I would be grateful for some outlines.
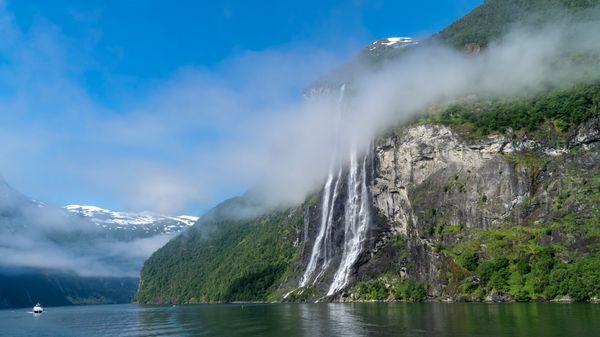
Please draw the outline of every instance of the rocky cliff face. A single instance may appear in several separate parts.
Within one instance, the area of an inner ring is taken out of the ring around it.
[[[600,296],[600,87],[597,81],[562,90],[554,89],[535,97],[457,103],[452,113],[396,129],[375,141],[368,153],[350,153],[350,162],[340,167],[332,164],[323,188],[298,206],[244,219],[233,219],[224,212],[200,220],[188,233],[171,241],[146,261],[136,299],[143,303],[186,303],[251,300],[285,301],[410,300],[438,299],[445,300],[552,300],[567,296],[581,301]],[[562,0],[510,1],[490,0],[423,44],[442,43],[476,55],[522,19],[567,4]],[[340,94],[342,104],[345,89],[352,98],[354,80],[387,62],[398,61],[405,51],[419,47],[411,39],[387,38],[372,43],[354,60],[323,77],[304,91],[305,96]],[[570,11],[582,14],[598,0],[569,4]]]
[[[531,238],[537,244],[564,244],[575,251],[586,252],[588,248],[597,244],[597,239],[584,238],[584,223],[594,217],[599,205],[597,201],[590,201],[590,194],[595,192],[587,180],[598,174],[600,167],[600,120],[597,118],[581,126],[568,137],[565,145],[559,146],[523,136],[513,137],[494,135],[475,140],[469,140],[459,133],[445,126],[433,125],[421,125],[399,130],[393,135],[381,139],[376,149],[376,164],[372,189],[374,210],[386,221],[387,230],[375,246],[385,247],[393,236],[403,238],[403,258],[394,261],[394,257],[385,257],[386,249],[370,251],[370,260],[357,267],[357,279],[368,280],[390,271],[428,283],[430,296],[458,299],[461,293],[460,289],[448,289],[453,280],[464,277],[461,270],[451,270],[457,263],[454,249],[462,242],[473,242],[480,257],[498,252],[487,252],[485,231],[495,234],[498,230],[516,228],[545,229],[545,234]],[[563,228],[548,229],[567,215],[575,217],[574,222],[581,224],[581,228],[572,228],[570,233]],[[521,254],[518,239],[514,243],[507,239],[508,249]],[[564,206],[556,203],[561,199],[565,200]]]
[[[518,205],[529,192],[529,182],[526,172],[518,169],[502,155],[513,152],[511,143],[503,137],[490,137],[469,145],[447,127],[421,125],[401,131],[399,135],[386,138],[377,149],[378,166],[375,181],[372,188],[376,209],[389,220],[393,231],[406,235],[414,234],[420,225],[428,220],[423,208],[436,209],[444,206],[445,220],[449,225],[463,225],[470,228],[485,228],[509,220],[518,221]],[[485,203],[480,201],[487,198]]]
[[[599,293],[598,249],[600,245],[600,119],[596,117],[560,136],[548,129],[542,134],[510,133],[476,137],[462,128],[433,124],[413,125],[397,129],[378,140],[365,157],[357,156],[355,173],[350,165],[334,171],[323,189],[299,206],[250,219],[230,221],[225,215],[206,219],[158,251],[146,262],[136,300],[143,303],[188,303],[249,300],[289,301],[410,300],[495,301],[541,299],[550,300],[568,294],[579,300],[589,299]],[[366,203],[368,217],[355,216]]]
[[[435,219],[427,214],[427,210],[443,209],[443,223],[449,225],[461,225],[468,228],[484,229],[500,226],[508,222],[514,225],[527,225],[534,208],[539,221],[549,221],[544,217],[551,216],[551,201],[556,191],[548,190],[549,185],[559,184],[569,173],[570,165],[575,165],[592,173],[596,166],[600,127],[600,119],[596,118],[581,126],[569,137],[566,145],[558,147],[525,137],[511,137],[495,135],[475,140],[467,140],[458,133],[445,126],[433,125],[422,125],[401,130],[396,134],[382,139],[376,150],[377,158],[376,177],[372,187],[375,209],[388,220],[392,231],[405,235],[413,235],[433,220],[440,220],[436,213]],[[531,208],[531,199],[539,199],[540,203]],[[579,149],[576,156],[571,152],[575,149]]]
[[[585,222],[593,219],[599,206],[590,196],[598,189],[585,181],[600,173],[600,119],[596,118],[575,129],[560,142],[526,136],[491,135],[470,140],[468,134],[442,125],[418,125],[399,129],[380,139],[374,150],[369,183],[370,200],[373,214],[360,256],[352,266],[347,287],[329,297],[330,301],[352,299],[354,285],[380,278],[414,279],[426,285],[431,298],[458,300],[465,299],[465,293],[460,286],[471,273],[460,265],[460,255],[467,244],[482,260],[498,255],[497,241],[503,241],[507,254],[528,255],[522,245],[530,241],[540,247],[555,244],[566,247],[564,259],[573,259],[567,255],[585,254],[598,244],[598,238],[586,236]],[[296,245],[302,247],[296,270],[297,278],[308,265],[321,220],[321,201],[305,211],[303,228],[298,228]],[[331,228],[334,245],[330,249],[332,265],[338,263],[343,254],[344,222],[344,204],[340,203],[333,218],[341,223]],[[292,299],[307,299],[302,293],[311,294],[307,298],[318,299],[326,296],[332,279],[330,275],[317,280],[309,290],[302,288],[292,292]],[[574,216],[580,228],[566,228],[560,224],[564,216]],[[516,233],[516,238],[488,238],[506,230]],[[524,238],[519,238],[520,233],[530,233]],[[282,288],[293,287],[293,281]],[[328,270],[329,265],[319,267]]]

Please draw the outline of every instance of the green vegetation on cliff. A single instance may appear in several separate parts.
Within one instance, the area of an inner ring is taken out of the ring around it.
[[[448,254],[456,256],[455,260],[464,270],[463,277],[459,277],[461,284],[460,291],[462,298],[474,297],[474,299],[483,300],[486,294],[492,293],[510,295],[515,301],[528,301],[534,299],[552,300],[567,295],[574,301],[583,301],[600,296],[600,255],[598,251],[581,256],[570,256],[562,254],[575,251],[566,250],[559,244],[547,246],[534,242],[546,235],[530,228],[513,228],[509,231],[505,230],[483,231],[465,242],[467,246],[475,243],[486,246],[499,245],[504,249],[488,252],[478,247],[467,248],[463,246],[455,247]],[[463,255],[478,257],[474,262],[464,263]],[[510,238],[503,237],[510,232]]]
[[[301,208],[290,213],[282,211],[250,219],[237,219],[225,214],[210,217],[184,234],[171,241],[152,256],[143,267],[140,288],[135,298],[139,303],[197,303],[243,301],[263,301],[270,300],[274,293],[273,286],[280,283],[296,257],[297,248],[292,245],[295,227],[303,227],[303,213]]]
[[[474,136],[486,135],[492,133],[505,133],[510,130],[514,132],[535,132],[548,125],[559,133],[563,132],[592,118],[600,115],[600,82],[591,84],[581,84],[569,89],[554,89],[532,97],[505,99],[483,100],[470,100],[453,104],[422,117],[421,123],[440,123],[445,125],[460,126],[464,128]]]
[[[434,108],[419,121],[426,124],[443,124],[465,136],[465,142],[484,139],[488,134],[502,134],[523,140],[535,139],[565,151],[558,157],[552,157],[540,150],[525,149],[499,155],[498,162],[514,171],[510,178],[501,168],[486,177],[482,186],[470,186],[470,170],[454,171],[443,179],[442,186],[422,185],[430,194],[404,186],[391,186],[395,198],[404,193],[408,195],[412,214],[407,215],[416,226],[388,240],[361,260],[368,267],[358,271],[358,281],[345,291],[342,298],[357,300],[394,300],[421,301],[429,297],[469,300],[552,300],[568,295],[574,300],[583,301],[600,296],[600,180],[597,148],[566,144],[583,124],[600,117],[600,83],[589,80],[571,88],[551,88],[534,96],[486,99],[482,98],[464,100],[448,106]],[[318,207],[319,196],[313,196],[301,207],[242,220],[230,216],[237,212],[235,203],[205,218],[187,233],[173,240],[154,254],[146,263],[142,271],[140,288],[135,299],[142,303],[182,303],[280,300],[297,285],[301,250],[306,243],[299,234],[304,226],[304,213],[309,206]],[[433,38],[461,49],[472,43],[484,47],[507,31],[512,24],[524,18],[535,19],[554,12],[558,5],[586,15],[582,10],[600,4],[599,0],[488,0],[480,7],[438,34]],[[488,184],[506,178],[509,192],[501,191],[515,197],[502,206],[486,208],[484,216],[505,221],[476,228],[446,221],[454,213],[464,212],[465,206],[484,206],[501,202],[484,193]],[[286,300],[308,300],[322,297],[317,286],[294,291]],[[518,174],[525,177],[526,188],[519,186]],[[476,190],[472,199],[463,199],[471,190]],[[529,190],[527,195],[518,195],[520,189]],[[428,163],[414,170],[427,170]],[[440,171],[450,171],[453,166],[449,165]],[[432,295],[433,288],[443,289]],[[429,280],[443,283],[434,285]]]
[[[545,191],[524,201],[533,213],[547,211],[545,218],[525,218],[522,224],[507,222],[503,225],[487,229],[463,228],[459,231],[436,230],[435,241],[441,243],[440,251],[451,259],[452,268],[446,269],[448,282],[461,287],[449,287],[461,298],[483,300],[487,294],[508,295],[516,301],[553,300],[567,295],[574,301],[584,301],[600,297],[600,165],[592,152],[576,151],[568,155],[559,169],[564,171],[558,180],[546,180],[549,184],[539,187]],[[533,170],[525,154],[515,155],[514,163],[526,170]],[[546,194],[558,196],[549,200]],[[589,167],[575,163],[588,163]]]
[[[393,275],[384,275],[384,276],[364,282],[358,282],[356,286],[347,291],[353,300],[364,301],[400,301],[421,302],[427,299],[427,290],[426,285],[409,278],[404,278]]]

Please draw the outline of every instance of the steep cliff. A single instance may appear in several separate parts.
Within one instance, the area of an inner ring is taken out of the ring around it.
[[[488,296],[493,300],[539,298],[552,299],[557,295],[567,295],[580,299],[599,294],[598,246],[600,242],[598,217],[600,189],[600,119],[596,117],[572,130],[565,145],[558,147],[524,136],[491,135],[478,139],[467,139],[457,131],[443,125],[421,125],[399,130],[382,140],[376,150],[376,176],[372,188],[375,209],[390,227],[381,238],[380,247],[370,251],[368,261],[356,269],[357,279],[366,282],[343,294],[364,299],[383,299],[394,298],[393,288],[388,292],[374,290],[380,281],[388,288],[405,278],[418,280],[427,286],[429,296],[440,299],[463,300],[481,300]]]
[[[541,298],[549,300],[563,294],[582,300],[598,295],[600,226],[598,220],[600,205],[600,118],[596,116],[569,131],[560,146],[527,136],[493,134],[472,139],[459,128],[432,124],[415,125],[397,129],[391,134],[379,139],[366,166],[372,218],[359,254],[350,266],[348,288],[331,291],[335,276],[345,256],[344,203],[338,202],[332,209],[330,233],[329,245],[315,263],[320,267],[304,282],[315,247],[323,221],[324,190],[300,207],[248,220],[228,220],[222,215],[217,222],[203,224],[206,228],[221,226],[213,230],[193,229],[157,252],[145,265],[137,298],[140,302],[201,302],[247,300],[318,300],[332,294],[329,300],[372,299],[424,299],[425,292],[415,298],[401,292],[409,288],[422,288],[430,298],[457,300],[482,300],[489,296],[494,300]],[[344,170],[341,176],[337,200],[348,200],[348,171]],[[161,283],[156,282],[156,274],[161,275]]]
[[[262,215],[235,217],[251,203],[246,197],[225,203],[195,225],[188,233],[173,240],[157,252],[145,263],[136,300],[143,303],[188,303],[226,301],[404,300],[501,301],[554,300],[567,296],[577,301],[600,297],[600,86],[595,81],[586,81],[572,88],[553,88],[532,96],[495,100],[474,97],[426,111],[420,117],[379,137],[365,154],[352,148],[347,165],[332,165],[322,189],[309,197],[303,205]],[[476,54],[529,9],[542,14],[546,8],[541,1],[489,1],[433,38]],[[344,96],[343,82],[352,79],[339,70],[311,87],[305,94],[326,93]],[[391,48],[374,52],[368,49],[360,57],[373,56],[376,62],[383,59],[401,57],[402,49]],[[575,11],[595,5],[598,1],[557,1]]]

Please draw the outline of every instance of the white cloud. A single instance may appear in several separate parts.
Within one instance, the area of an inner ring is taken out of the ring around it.
[[[216,203],[224,191],[239,191],[260,186],[274,203],[296,203],[322,184],[328,168],[333,146],[338,141],[344,146],[355,142],[364,149],[379,132],[408,118],[432,103],[452,100],[467,94],[492,95],[511,95],[540,90],[540,84],[555,83],[568,84],[583,71],[574,64],[555,64],[557,56],[565,52],[598,52],[597,22],[565,26],[558,22],[552,27],[533,29],[518,28],[477,57],[470,56],[438,46],[424,45],[405,55],[400,62],[390,62],[377,71],[368,69],[352,83],[359,89],[348,101],[349,108],[342,124],[337,125],[336,97],[303,101],[300,94],[302,88],[339,62],[344,51],[335,53],[313,46],[286,46],[265,51],[241,53],[213,68],[185,67],[164,81],[154,83],[151,90],[136,94],[119,107],[109,109],[94,101],[76,78],[84,63],[70,62],[70,46],[49,23],[27,32],[20,31],[7,19],[0,29],[9,32],[11,52],[4,52],[16,62],[0,71],[0,86],[12,82],[11,73],[19,79],[11,86],[14,94],[0,98],[0,106],[5,113],[0,117],[4,133],[10,127],[13,139],[26,138],[26,142],[12,142],[1,151],[8,154],[27,153],[19,158],[0,158],[0,164],[8,177],[23,181],[28,177],[19,175],[23,167],[39,166],[37,172],[51,187],[75,193],[83,189],[118,200],[126,207],[174,212],[199,204]],[[341,141],[336,139],[335,128],[340,127]],[[0,16],[10,16],[5,10]]]

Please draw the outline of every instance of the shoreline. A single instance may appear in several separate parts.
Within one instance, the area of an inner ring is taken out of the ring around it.
[[[457,301],[446,299],[439,300],[437,299],[431,299],[420,302],[416,301],[394,300],[363,300],[341,301],[243,301],[221,302],[205,302],[183,303],[129,303],[136,305],[178,306],[181,305],[221,305],[225,304],[238,305],[273,304],[330,304],[328,303],[343,304],[370,303],[434,303],[457,304],[500,304],[535,303],[560,304],[600,304],[600,298],[593,298],[586,301],[575,301],[572,299],[563,297],[561,298],[548,301],[544,300],[534,300],[523,302],[519,302],[514,300],[500,301],[472,300],[474,301]]]

